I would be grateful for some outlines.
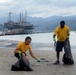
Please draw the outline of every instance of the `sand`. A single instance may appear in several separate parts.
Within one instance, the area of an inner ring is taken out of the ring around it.
[[[29,58],[29,60],[31,64],[34,71],[29,72],[27,71],[11,71],[10,68],[11,70],[11,65],[17,61],[17,57],[16,59],[14,55],[13,56],[13,51],[15,48],[15,46],[12,47],[0,48],[0,75],[76,75],[76,52],[73,48],[73,56],[75,63],[74,65],[64,65],[62,61],[63,51],[61,54],[60,61],[61,59],[60,65],[55,65],[51,64],[54,63],[56,59],[55,51],[53,50],[54,51],[48,50],[33,50],[34,54],[39,58],[42,59],[40,58],[45,58],[46,60],[47,61],[43,60],[39,63],[34,59],[30,56],[29,52],[27,52],[27,54]]]

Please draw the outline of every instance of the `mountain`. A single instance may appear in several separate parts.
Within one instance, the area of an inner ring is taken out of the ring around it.
[[[67,24],[70,28],[70,30],[76,30],[76,15],[72,16],[64,16],[66,17],[58,16],[53,16],[45,18],[37,17],[33,17],[27,16],[27,21],[32,23],[32,25],[33,23],[35,27],[35,31],[52,31],[59,25],[61,20],[64,20],[66,22],[66,26]],[[4,18],[0,18],[0,22],[1,26],[0,24],[0,29],[1,31],[3,27],[3,23],[6,22],[7,22],[7,17],[2,17]],[[17,15],[13,15],[12,18],[13,21],[18,21],[19,20],[19,16]],[[2,27],[2,28],[1,29],[1,27]]]
[[[66,22],[66,26],[67,24],[70,28],[70,30],[76,30],[76,16],[69,16],[65,17],[59,16],[51,16],[53,17],[43,18],[35,18],[31,20],[31,18],[29,16],[27,20],[34,24],[38,26],[36,29],[42,31],[52,31],[59,25],[61,20],[64,20]]]

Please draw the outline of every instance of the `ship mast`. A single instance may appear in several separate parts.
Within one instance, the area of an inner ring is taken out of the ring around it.
[[[9,12],[8,22],[11,22],[11,14],[13,13]]]
[[[21,21],[21,12],[20,14],[20,23]]]
[[[25,10],[25,21],[26,23],[27,14],[27,10]]]
[[[23,14],[23,10],[22,13],[22,22],[24,22]]]
[[[20,17],[19,21],[22,22],[26,22],[27,13],[27,9],[25,12],[25,17],[23,17],[23,10],[20,14]]]
[[[23,13],[22,11],[20,14],[20,22],[24,22]]]

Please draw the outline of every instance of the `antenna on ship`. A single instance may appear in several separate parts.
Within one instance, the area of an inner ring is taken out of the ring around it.
[[[24,21],[23,14],[23,10],[22,10],[19,17],[20,17],[19,21],[22,22]]]
[[[11,22],[11,14],[13,13],[9,12],[8,22]]]
[[[23,13],[23,9],[22,11],[22,16],[21,14],[22,20],[22,22],[24,22]]]
[[[27,14],[27,10],[25,10],[25,21],[26,23]]]
[[[21,12],[20,14],[20,23],[21,21]]]

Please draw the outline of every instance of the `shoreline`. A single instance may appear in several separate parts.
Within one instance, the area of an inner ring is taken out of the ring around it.
[[[45,50],[50,51],[55,51],[54,44],[55,43],[31,43],[32,49],[33,50],[37,50],[42,51],[40,50],[45,51],[47,51]],[[11,48],[10,49],[16,48],[17,45],[19,41],[7,40],[0,40],[0,48],[9,48],[7,49]],[[75,48],[76,50],[76,46],[71,46],[72,51],[75,51],[76,52]]]

